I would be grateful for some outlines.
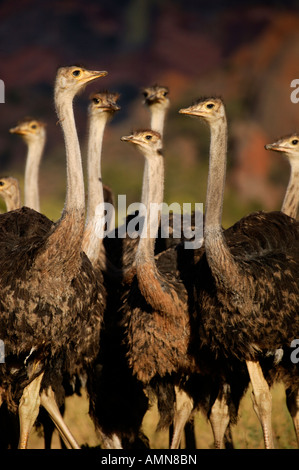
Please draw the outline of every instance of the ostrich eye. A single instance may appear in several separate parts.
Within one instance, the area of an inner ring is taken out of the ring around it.
[[[150,135],[146,135],[146,137],[144,137],[148,140],[151,140],[152,138],[152,136]]]
[[[205,106],[209,109],[211,109],[215,106],[214,105],[213,103],[209,103]]]
[[[143,92],[144,97],[146,98],[148,95],[149,94],[145,91],[146,92]]]
[[[36,124],[32,124],[31,127],[32,129],[36,129],[37,127],[37,125]]]
[[[164,97],[168,95],[168,91],[165,91],[163,94]]]
[[[299,144],[298,143],[298,141],[299,140],[296,139],[292,140],[292,144],[295,145]]]
[[[0,186],[4,186],[5,183],[2,181],[0,181]]]
[[[100,100],[97,98],[93,98],[93,103],[98,104],[99,104]]]
[[[81,73],[81,71],[77,69],[73,71],[72,74],[74,77],[79,77]]]

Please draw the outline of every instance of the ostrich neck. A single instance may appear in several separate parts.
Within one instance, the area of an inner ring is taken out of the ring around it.
[[[165,280],[157,269],[154,254],[155,242],[160,219],[160,211],[158,218],[155,210],[156,217],[151,216],[151,211],[154,204],[161,205],[163,201],[164,191],[164,164],[163,159],[160,155],[158,159],[146,159],[146,168],[147,172],[146,187],[146,223],[145,227],[146,233],[141,236],[139,242],[135,260],[136,262],[136,270],[139,289],[148,304],[151,305],[152,309],[164,316],[168,316],[173,321],[174,317],[179,317],[182,321],[182,313],[185,307],[178,295],[175,287],[171,284],[170,280]]]
[[[103,112],[98,118],[91,117],[89,127],[88,152],[88,160],[87,164],[88,176],[88,201],[86,227],[85,228],[83,238],[82,248],[93,264],[97,261],[101,251],[101,246],[103,242],[96,234],[96,222],[103,214],[96,214],[96,207],[100,204],[104,202],[101,168],[101,154],[102,150],[103,136],[108,117],[107,113]]]
[[[24,193],[24,202],[26,206],[35,210],[39,212],[40,210],[39,192],[38,185],[38,176],[40,163],[45,143],[45,137],[41,138],[28,144],[28,151],[25,170]]]
[[[163,136],[164,124],[165,119],[166,111],[165,109],[158,109],[154,106],[152,106],[151,108],[150,106],[151,118],[151,129],[155,131],[160,133],[162,140]],[[143,176],[142,191],[141,199],[145,205],[146,202],[145,199],[146,195],[145,186],[146,188],[147,172],[147,165],[145,165],[144,170]]]
[[[164,109],[160,109],[152,106],[151,111],[151,129],[155,131],[160,133],[162,139],[163,135],[164,126],[166,110]]]
[[[64,208],[64,212],[68,212],[75,211],[84,212],[85,206],[84,183],[80,148],[76,128],[72,104],[72,100],[70,99],[63,101],[59,95],[56,99],[56,104],[57,112],[64,136],[66,152],[67,176],[67,186],[66,199]]]
[[[7,194],[4,196],[4,200],[6,205],[6,208],[7,212],[18,209],[21,207],[21,196],[19,188],[16,188],[13,192],[12,194]]]
[[[104,202],[101,167],[101,158],[103,139],[104,132],[108,117],[107,113],[102,113],[100,117],[90,119],[88,146],[88,160],[87,164],[88,182],[88,194],[87,217],[87,224],[94,215],[97,205]]]
[[[81,266],[81,259],[82,241],[84,228],[85,216],[84,183],[80,149],[76,129],[71,97],[64,101],[62,99],[63,97],[55,95],[55,101],[57,112],[62,128],[65,140],[67,175],[67,182],[66,201],[61,217],[48,237],[44,248],[35,261],[35,267],[42,272],[46,269],[47,273],[58,278],[62,277],[67,282],[73,278],[77,273]]]
[[[160,211],[158,216],[157,211],[153,212],[157,215],[153,217],[152,209],[154,204],[160,205],[163,201],[164,189],[164,164],[163,159],[160,154],[158,158],[146,159],[146,173],[147,175],[145,189],[146,194],[145,196],[146,216],[144,229],[145,231],[140,238],[135,259],[136,263],[136,270],[139,289],[146,301],[155,311],[163,313],[163,315],[168,315],[172,318],[177,315],[181,315],[183,307],[174,288],[168,290],[156,266],[155,257],[155,242],[160,220]]]
[[[225,117],[221,120],[219,120],[211,126],[210,154],[206,201],[204,234],[206,255],[211,270],[214,276],[216,283],[234,291],[235,290],[234,277],[239,272],[238,267],[234,260],[226,243],[221,225],[222,217],[223,199],[225,183],[226,169],[227,137],[227,125]]]
[[[154,271],[156,269],[154,255],[155,242],[160,220],[160,211],[158,217],[153,217],[153,204],[158,205],[162,204],[164,195],[164,166],[163,157],[160,155],[155,155],[155,158],[145,160],[145,167],[144,172],[146,176],[142,203],[146,209],[145,222],[144,229],[145,231],[140,238],[136,255],[136,264],[137,268],[145,263],[149,263]]]
[[[291,217],[296,218],[297,216],[299,201],[299,193],[298,189],[299,173],[299,161],[291,161],[291,172],[289,181],[288,185],[284,199],[281,211],[290,216]]]

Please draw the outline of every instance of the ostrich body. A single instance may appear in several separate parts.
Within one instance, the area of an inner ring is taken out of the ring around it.
[[[4,214],[0,217],[1,289],[1,311],[0,334],[4,341],[7,361],[1,371],[1,386],[4,391],[4,398],[14,412],[19,399],[20,431],[20,448],[26,448],[29,433],[37,415],[40,403],[48,410],[58,428],[64,425],[51,406],[55,404],[53,389],[57,398],[62,388],[62,377],[67,373],[70,377],[89,367],[98,352],[101,322],[104,306],[104,293],[102,281],[95,274],[90,262],[81,249],[85,218],[84,185],[80,149],[76,131],[72,105],[73,98],[85,84],[106,74],[106,72],[92,72],[79,67],[67,67],[58,69],[55,86],[55,105],[65,138],[67,165],[67,189],[65,206],[60,220],[54,224],[39,213],[26,208]]]
[[[190,373],[196,371],[196,365],[188,350],[191,333],[190,328],[190,316],[188,310],[188,294],[183,283],[179,278],[174,249],[169,249],[154,257],[155,238],[150,237],[151,224],[150,219],[150,204],[155,203],[160,204],[163,200],[164,174],[164,164],[161,149],[161,137],[157,132],[146,130],[137,132],[121,139],[133,143],[141,150],[145,157],[146,186],[143,195],[147,210],[146,219],[146,237],[141,237],[139,241],[130,284],[123,298],[122,314],[125,331],[128,361],[133,373],[142,384],[144,388],[159,396],[161,392],[171,393],[174,385],[178,385],[184,372]],[[171,421],[167,415],[173,416],[173,406],[175,399],[174,395],[170,397],[169,408],[165,417],[162,409],[161,425],[169,425]],[[155,229],[158,230],[158,220]]]
[[[26,207],[29,207],[39,212],[40,210],[40,205],[38,183],[38,176],[40,163],[46,140],[46,132],[44,123],[30,118],[27,118],[19,123],[16,127],[10,129],[11,134],[12,133],[21,135],[28,147],[28,150],[25,169],[25,176],[24,185],[25,189],[24,194],[24,203]]]
[[[299,333],[298,303],[299,255],[299,227],[295,220],[280,212],[265,213],[261,212],[250,214],[225,231],[221,228],[221,222],[226,163],[227,127],[224,106],[220,99],[203,99],[186,109],[179,110],[181,113],[200,117],[208,122],[211,131],[210,158],[204,232],[205,242],[204,253],[196,266],[197,273],[195,288],[197,297],[198,327],[203,346],[204,340],[214,354],[224,355],[229,360],[233,357],[246,362],[253,389],[255,410],[261,422],[264,434],[265,447],[274,447],[271,423],[271,396],[268,385],[262,373],[259,362],[268,351],[290,346],[291,342]]]
[[[19,183],[17,179],[13,177],[2,177],[0,180],[0,196],[4,199],[6,206],[7,211],[18,209],[21,207],[21,199],[20,188]]]

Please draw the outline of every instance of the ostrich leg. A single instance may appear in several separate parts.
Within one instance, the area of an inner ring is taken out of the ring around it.
[[[44,373],[43,372],[33,380],[28,386],[24,388],[22,396],[20,400],[19,407],[20,433],[19,445],[18,448],[21,449],[26,449],[30,432],[39,413],[40,401],[40,389],[41,383]]]
[[[180,445],[181,440],[183,431],[186,423],[190,416],[194,406],[193,401],[184,391],[176,389],[176,402],[177,410],[175,414],[174,421],[174,427],[172,440],[170,449],[178,449]]]
[[[272,397],[270,392],[269,387],[263,375],[263,373],[259,363],[254,361],[246,361],[246,363],[250,378],[253,390],[252,399],[253,397],[253,406],[256,413],[260,421],[263,430],[265,447],[267,449],[274,449],[274,443],[271,419],[272,403]]]
[[[66,425],[61,414],[54,395],[53,389],[50,386],[47,390],[43,390],[40,397],[40,404],[46,409],[54,423],[60,435],[67,447],[67,448],[80,449],[80,447]]]
[[[299,392],[298,390],[292,391],[288,388],[286,392],[287,398],[287,406],[290,414],[292,418],[295,431],[297,440],[298,448],[299,446]]]
[[[229,391],[228,386],[224,386],[223,390],[220,392],[211,409],[209,420],[213,431],[215,448],[217,449],[221,449],[225,448],[224,439],[225,434],[230,420],[229,411],[227,403],[227,391]]]

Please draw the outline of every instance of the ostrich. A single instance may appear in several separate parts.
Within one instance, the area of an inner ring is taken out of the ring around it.
[[[145,101],[151,112],[151,129],[157,131],[160,135],[163,141],[164,126],[166,113],[169,107],[170,103],[168,96],[169,92],[169,88],[164,86],[155,85],[153,86],[144,88],[143,93]],[[185,434],[186,432],[186,438],[188,441],[188,448],[195,448],[195,441],[193,425],[191,422],[186,424]],[[168,240],[166,242],[165,249],[169,247],[173,244],[174,245],[180,241],[173,239],[172,241]],[[171,234],[172,223],[170,223],[169,230]],[[174,432],[171,426],[170,433],[171,434]],[[144,172],[144,182],[147,175]],[[168,221],[173,223],[173,220]],[[143,188],[146,186],[143,184]],[[162,251],[161,249],[156,251]],[[162,239],[160,243],[162,243]],[[179,393],[177,390],[177,394]]]
[[[89,111],[88,174],[89,191],[88,200],[88,212],[82,247],[88,256],[96,270],[103,271],[107,297],[107,303],[104,315],[104,321],[105,327],[101,333],[99,356],[94,366],[93,377],[88,386],[88,392],[90,399],[90,414],[95,424],[96,429],[105,448],[115,448],[130,447],[138,442],[144,444],[139,439],[141,421],[147,408],[147,401],[139,385],[136,386],[136,380],[131,377],[122,352],[123,348],[119,334],[120,330],[117,325],[116,315],[118,302],[118,294],[123,273],[113,265],[103,249],[102,241],[96,231],[99,214],[96,210],[97,206],[104,201],[100,162],[104,129],[107,122],[119,108],[116,102],[119,96],[117,93],[102,92],[92,95]],[[139,405],[143,411],[139,413]]]
[[[163,200],[164,174],[164,164],[161,149],[162,144],[160,134],[152,130],[138,131],[131,135],[122,137],[121,140],[135,144],[145,157],[145,189],[143,193],[143,202],[147,208],[145,224],[146,237],[142,236],[139,241],[135,259],[135,267],[132,268],[131,281],[124,295],[122,313],[128,351],[128,361],[133,373],[146,389],[158,389],[165,382],[175,384],[175,380],[170,379],[171,375],[178,374],[178,370],[188,368],[191,361],[188,355],[188,342],[190,335],[190,324],[188,311],[186,311],[187,295],[183,285],[179,280],[167,272],[167,268],[172,265],[162,263],[157,268],[154,255],[155,238],[150,238],[149,232],[151,227],[149,206],[153,203],[160,204]],[[147,288],[150,283],[152,290]]]
[[[262,426],[266,448],[274,448],[271,420],[271,394],[259,363],[268,351],[289,347],[293,339],[297,337],[299,332],[298,314],[299,272],[298,254],[299,250],[299,226],[295,220],[280,212],[265,213],[261,211],[248,215],[227,230],[222,229],[221,220],[226,167],[227,124],[223,102],[218,98],[200,99],[189,108],[181,109],[180,113],[199,117],[209,124],[211,133],[210,156],[204,232],[205,244],[204,253],[197,264],[194,284],[196,293],[197,319],[202,344],[207,344],[212,352],[226,356],[229,361],[233,357],[241,362],[245,361],[253,388],[254,408]]]
[[[26,161],[24,185],[25,189],[24,202],[26,207],[29,207],[39,212],[40,212],[40,206],[38,184],[38,175],[41,159],[45,144],[46,136],[45,124],[43,122],[30,118],[26,118],[15,127],[10,129],[10,133],[18,134],[22,136],[28,147],[27,159]]]
[[[119,108],[116,102],[120,95],[116,93],[101,92],[103,93],[94,93],[90,96],[89,115],[88,163],[88,196],[86,225],[84,231],[82,245],[82,249],[90,260],[94,268],[104,270],[106,261],[102,248],[101,239],[99,239],[95,231],[97,219],[100,215],[96,214],[96,206],[104,201],[112,203],[113,199],[112,193],[109,187],[102,185],[101,170],[100,160],[104,130],[107,122]],[[54,430],[52,421],[48,422],[48,416],[42,415],[40,418],[45,430],[45,447],[50,449],[53,430]],[[66,394],[73,394],[73,384],[67,384],[67,378],[64,382],[67,389]],[[78,377],[76,380],[76,388],[85,382],[85,377]],[[64,446],[63,439],[60,445]],[[64,411],[64,402],[62,406]]]
[[[0,196],[4,199],[6,206],[7,211],[18,209],[21,207],[21,199],[20,188],[19,183],[17,179],[13,177],[2,177],[0,180]]]
[[[284,137],[273,143],[265,146],[266,149],[284,153],[290,164],[291,172],[281,211],[293,218],[296,219],[298,211],[299,197],[298,185],[299,173],[299,137],[297,133]],[[291,386],[286,390],[287,400],[287,407],[292,417],[298,445],[299,445],[299,389],[294,387],[293,378],[291,380]],[[298,375],[297,370],[294,374]]]
[[[0,334],[6,348],[6,361],[1,370],[0,380],[3,400],[15,411],[19,400],[20,434],[19,448],[26,448],[29,434],[41,404],[49,413],[65,438],[74,448],[78,446],[61,419],[55,399],[61,392],[62,377],[67,373],[70,377],[81,372],[90,366],[98,351],[100,330],[105,300],[102,280],[95,273],[88,259],[81,250],[85,217],[84,185],[80,150],[72,107],[73,98],[85,84],[108,73],[106,72],[89,71],[81,67],[61,67],[57,73],[55,88],[55,105],[65,138],[67,165],[67,184],[66,201],[61,218],[54,224],[41,214],[26,207],[0,216],[1,286],[1,311]]]

